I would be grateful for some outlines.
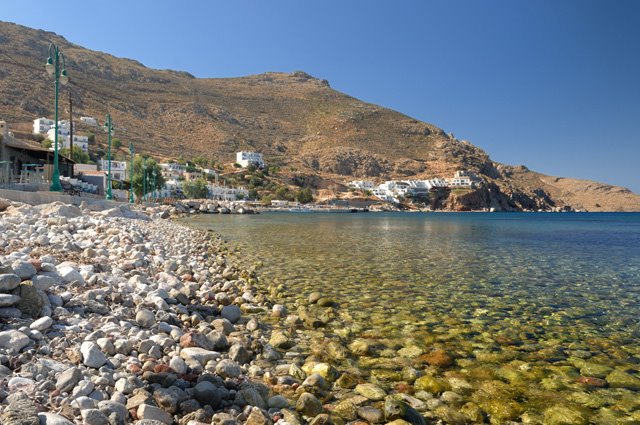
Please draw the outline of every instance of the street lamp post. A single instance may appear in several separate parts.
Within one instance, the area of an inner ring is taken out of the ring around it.
[[[157,189],[156,182],[156,169],[154,168],[152,172],[153,180],[153,192],[152,198],[154,201],[155,203],[156,195],[156,187]]]
[[[145,200],[146,200],[146,191],[147,181],[146,162],[146,158],[143,158],[143,195],[142,199]]]
[[[111,170],[111,145],[113,128],[111,116],[110,114],[106,114],[106,121],[104,125],[104,129],[108,134],[108,152],[107,157],[108,163],[107,186],[106,200],[113,200],[112,192],[112,188],[111,177],[112,179]]]
[[[59,192],[63,191],[60,181],[58,143],[58,106],[59,84],[66,85],[68,81],[64,56],[56,44],[51,43],[49,46],[49,56],[46,63],[45,68],[48,74],[54,78],[55,97],[54,106],[54,128],[55,132],[54,137],[54,168],[52,176],[52,182],[50,186],[50,191]],[[60,59],[62,59],[62,67],[60,67]],[[70,143],[72,147],[72,141]]]
[[[134,147],[132,142],[130,142],[129,147],[131,159],[130,160],[130,182],[129,199],[129,203],[132,204],[134,203],[133,183],[134,167]]]

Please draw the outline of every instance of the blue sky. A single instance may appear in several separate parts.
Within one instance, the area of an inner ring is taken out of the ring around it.
[[[327,0],[323,1],[263,0],[206,1],[116,0],[99,3],[80,1],[3,0],[0,19],[59,33],[72,42],[88,48],[138,60],[151,68],[185,70],[199,77],[229,77],[266,72],[302,70],[330,81],[333,88],[363,100],[385,106],[434,124],[486,150],[495,161],[522,165],[552,175],[584,178],[625,186],[640,194],[640,1],[540,0],[388,0]]]

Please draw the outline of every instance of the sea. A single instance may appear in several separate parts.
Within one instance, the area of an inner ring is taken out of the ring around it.
[[[434,390],[459,392],[464,402],[478,405],[486,411],[507,412],[504,420],[541,421],[558,406],[568,406],[593,423],[626,423],[640,418],[640,213],[312,213],[276,212],[253,215],[203,215],[188,219],[192,226],[213,230],[239,251],[249,265],[257,265],[261,282],[278,287],[293,313],[315,291],[337,303],[337,319],[321,330],[324,338],[348,347],[356,341],[366,341],[373,349],[365,355],[333,360],[338,370],[356,367],[361,378],[378,384],[391,392],[412,387],[417,376],[428,374],[443,386]],[[444,353],[445,363],[429,362],[433,352]],[[505,404],[497,407],[486,400],[497,400]]]

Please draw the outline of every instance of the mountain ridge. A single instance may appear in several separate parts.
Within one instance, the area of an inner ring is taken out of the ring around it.
[[[0,90],[4,95],[0,102],[0,118],[12,123],[24,123],[37,117],[53,115],[51,81],[43,70],[49,42],[57,43],[65,55],[71,83],[62,95],[70,93],[76,113],[100,118],[109,111],[121,136],[136,143],[136,150],[165,158],[203,156],[222,162],[231,162],[237,150],[254,150],[262,152],[268,162],[303,175],[316,176],[319,188],[362,178],[381,180],[395,178],[422,178],[452,175],[456,170],[463,169],[479,174],[495,189],[478,208],[494,206],[506,210],[549,208],[566,206],[593,211],[640,211],[640,197],[627,189],[586,180],[547,176],[522,167],[497,163],[483,150],[467,142],[458,140],[438,127],[384,107],[364,102],[331,88],[329,82],[300,71],[290,73],[272,72],[232,78],[197,78],[187,72],[147,68],[140,61],[85,49],[54,33],[0,21]],[[445,208],[456,209],[453,197]]]

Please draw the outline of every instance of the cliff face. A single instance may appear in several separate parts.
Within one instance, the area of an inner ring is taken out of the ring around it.
[[[63,114],[70,96],[73,102],[74,115],[94,116],[100,120],[108,111],[115,122],[117,138],[135,143],[137,151],[167,158],[202,156],[221,162],[232,162],[237,150],[253,150],[262,152],[269,163],[307,175],[314,175],[318,180],[342,184],[355,178],[426,178],[451,175],[460,168],[475,172],[489,183],[485,190],[492,196],[456,197],[443,206],[468,205],[474,209],[495,207],[505,209],[529,206],[560,207],[566,205],[593,210],[640,210],[640,197],[622,188],[577,180],[544,176],[522,167],[513,167],[493,162],[483,150],[446,134],[442,129],[386,108],[366,103],[332,89],[328,81],[315,78],[303,72],[262,74],[238,78],[198,79],[185,72],[149,69],[138,62],[84,49],[55,34],[0,21],[0,117],[13,125],[25,124],[39,116],[53,116],[52,84],[44,70],[48,46],[51,41],[59,45],[65,55],[71,84],[61,91]],[[98,144],[103,143],[103,135],[96,133]]]

